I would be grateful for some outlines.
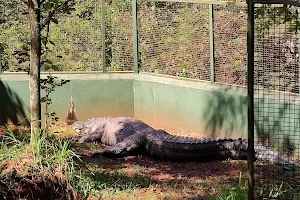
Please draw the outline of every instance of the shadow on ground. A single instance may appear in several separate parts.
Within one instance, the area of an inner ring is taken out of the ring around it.
[[[157,160],[144,156],[129,156],[125,158],[110,159],[105,157],[99,156],[96,157],[82,156],[82,162],[79,162],[81,170],[90,174],[90,178],[99,185],[106,183],[107,185],[120,190],[130,187],[149,190],[152,186],[166,192],[166,194],[171,191],[179,195],[179,199],[206,199],[207,194],[213,194],[217,188],[230,186],[236,184],[241,173],[244,178],[246,177],[247,169],[246,161],[217,161],[201,163],[199,162],[173,162]]]

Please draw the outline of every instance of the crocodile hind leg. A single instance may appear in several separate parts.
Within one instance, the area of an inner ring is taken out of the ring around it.
[[[103,155],[101,156],[112,157],[116,157],[129,155],[135,150],[143,148],[146,142],[146,138],[145,133],[141,132],[137,132],[137,133],[132,135],[128,137],[122,141],[112,146],[107,148],[101,149],[93,153],[92,156]]]

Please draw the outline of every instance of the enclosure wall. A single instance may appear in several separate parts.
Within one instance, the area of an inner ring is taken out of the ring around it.
[[[64,120],[67,113],[71,95],[75,104],[78,120],[86,120],[92,117],[103,116],[124,116],[133,117],[133,101],[132,78],[130,75],[116,74],[65,74],[61,73],[52,75],[65,79],[69,79],[71,81],[63,86],[56,89],[51,96],[53,104],[50,105],[50,110],[56,113],[59,118]],[[0,103],[1,101],[0,117],[4,122],[4,118],[13,118],[15,109],[12,107],[21,108],[16,112],[22,119],[22,110],[29,116],[29,90],[28,75],[0,75]],[[14,100],[17,96],[21,101]]]
[[[178,79],[165,76],[159,76],[144,74],[140,74],[134,81],[134,116],[147,122],[155,127],[161,128],[189,130],[206,136],[219,137],[225,136],[228,137],[247,137],[246,127],[247,113],[246,90],[241,87],[237,87],[219,84],[213,84],[209,82],[183,79]]]
[[[69,101],[71,96],[73,97],[77,114],[78,120],[86,120],[93,117],[114,116],[124,116],[133,117],[143,120],[156,128],[177,129],[185,131],[189,130],[203,136],[220,137],[226,136],[236,138],[240,137],[247,138],[247,91],[245,87],[241,87],[183,78],[177,78],[163,75],[124,73],[59,73],[53,75],[65,79],[69,79],[70,82],[54,91],[52,95],[52,105],[50,105],[50,110],[56,112],[60,119],[64,120],[69,106]],[[0,101],[1,105],[0,114],[0,123],[13,119],[18,115],[19,121],[29,115],[29,100],[28,75],[24,74],[5,74],[0,76]],[[258,99],[261,106],[265,104],[266,111],[261,111],[255,115],[261,115],[268,112],[268,122],[264,121],[260,121],[255,124],[256,139],[261,141],[270,140],[274,132],[281,132],[287,138],[295,137],[293,133],[300,130],[281,131],[280,127],[288,127],[287,121],[277,120],[288,116],[296,120],[300,113],[300,105],[273,100],[271,92],[269,96]],[[295,108],[296,112],[290,112],[288,108]],[[300,138],[293,138],[292,142],[299,141]],[[282,112],[273,112],[272,110],[280,109]],[[263,133],[256,130],[265,130]]]
[[[50,105],[50,110],[55,112],[59,118],[64,120],[69,106],[69,101],[71,96],[73,97],[77,114],[78,120],[86,120],[93,117],[112,116],[125,116],[138,118],[143,120],[156,128],[160,128],[189,130],[202,135],[217,137],[225,136],[230,137],[246,137],[246,120],[247,115],[246,92],[245,88],[212,83],[204,81],[182,79],[166,76],[151,75],[147,74],[117,73],[98,74],[94,73],[86,73],[82,74],[78,73],[62,73],[53,75],[63,79],[69,79],[70,82],[54,91],[52,95],[52,105]],[[1,76],[1,87],[0,92],[2,109],[0,111],[0,115],[3,122],[7,119],[13,119],[17,114],[20,120],[29,114],[29,98],[28,75],[24,74],[7,74]]]

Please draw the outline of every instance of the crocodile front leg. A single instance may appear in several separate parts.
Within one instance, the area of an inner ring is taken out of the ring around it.
[[[98,141],[102,142],[101,141],[102,134],[97,132],[92,133],[87,135],[81,136],[76,136],[71,138],[71,141],[74,142],[82,143],[86,142],[89,143]]]

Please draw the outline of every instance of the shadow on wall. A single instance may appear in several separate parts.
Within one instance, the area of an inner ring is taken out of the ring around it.
[[[247,96],[240,94],[232,88],[229,87],[222,91],[223,92],[217,91],[213,91],[205,111],[204,112],[206,128],[206,131],[211,134],[212,137],[218,137],[221,135],[228,137],[234,137],[232,138],[243,137],[247,137]]]
[[[272,99],[268,98],[263,98],[255,99],[255,115],[254,126],[258,141],[264,144],[268,144],[272,146],[276,147],[286,152],[291,153],[295,152],[296,150],[299,151],[300,147],[299,121],[300,111],[300,106],[291,100],[284,100],[284,96],[280,96],[280,100],[275,98]],[[299,152],[296,153],[299,154]]]
[[[291,153],[296,151],[300,151],[300,132],[299,128],[300,122],[299,115],[300,117],[300,105],[298,105],[294,102],[289,100],[283,101],[273,98],[273,99],[269,98],[256,98],[254,102],[254,111],[255,117],[254,121],[255,137],[258,142],[280,148],[282,150]],[[218,91],[213,92],[205,111],[204,110],[205,117],[206,131],[211,134],[212,137],[219,137],[220,135],[228,137],[236,138],[240,137],[247,138],[247,116],[248,118],[247,96],[237,91],[238,89],[228,87],[224,90],[222,92]]]
[[[17,94],[11,90],[8,86],[5,86],[3,82],[0,79],[0,106],[1,104],[0,113],[0,126],[3,125],[7,124],[8,122],[12,122],[13,124],[18,125],[20,124],[28,126],[29,125],[29,121],[27,118],[23,104],[23,103]]]

